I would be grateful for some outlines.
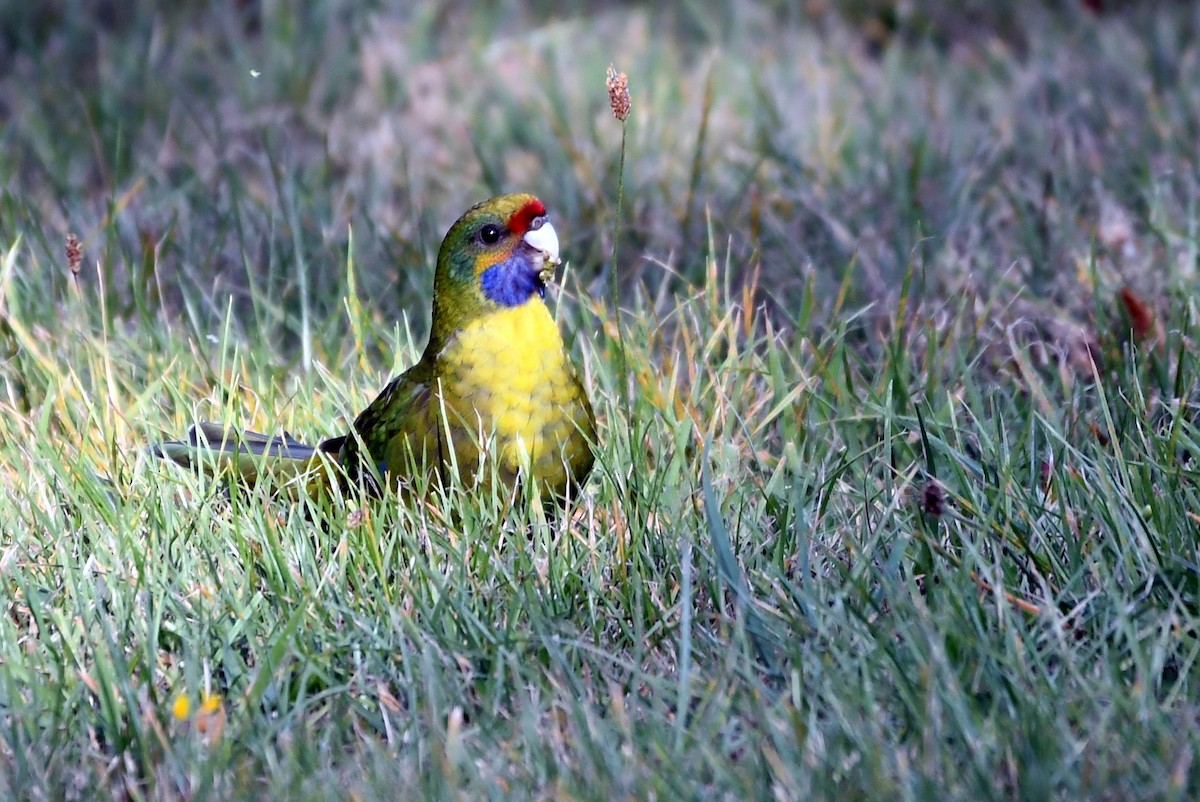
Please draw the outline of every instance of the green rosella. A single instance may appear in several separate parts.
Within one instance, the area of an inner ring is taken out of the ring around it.
[[[543,296],[559,257],[559,242],[542,203],[528,194],[499,196],[473,206],[452,226],[441,244],[436,267],[430,338],[420,360],[390,383],[356,419],[350,432],[312,448],[290,438],[227,430],[204,422],[192,428],[187,439],[155,446],[155,453],[184,465],[200,464],[231,472],[252,483],[268,472],[275,483],[317,494],[333,474],[341,481],[379,489],[372,478],[377,474],[391,487],[410,493],[417,475],[449,484],[456,475],[468,489],[487,489],[497,478],[507,491],[532,479],[541,493],[559,497],[576,493],[591,469],[596,431],[592,407]]]

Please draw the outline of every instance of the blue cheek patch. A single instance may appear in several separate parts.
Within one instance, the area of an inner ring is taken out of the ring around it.
[[[483,292],[486,297],[498,304],[509,307],[514,307],[522,305],[535,295],[544,298],[545,288],[529,259],[514,256],[488,268],[481,274],[480,279]]]

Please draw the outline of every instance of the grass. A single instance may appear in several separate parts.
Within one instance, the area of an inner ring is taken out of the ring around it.
[[[825,13],[745,0],[720,13],[575,3],[556,13],[509,4],[392,16],[309,3],[304,20],[252,3],[170,14],[137,4],[113,19],[2,17],[0,100],[10,113],[0,144],[0,472],[9,491],[0,497],[0,795],[25,798],[633,798],[1186,799],[1196,795],[1200,590],[1195,266],[1197,262],[1196,90],[1184,79],[1197,57],[1198,18],[1187,5],[1100,14],[1050,7],[960,31],[961,18],[918,4],[897,20],[860,3]],[[571,519],[552,521],[484,499],[450,501],[458,522],[396,501],[286,506],[147,459],[143,447],[207,418],[314,440],[335,434],[423,346],[433,249],[466,203],[499,189],[536,190],[553,209],[569,264],[554,302],[601,418],[598,466]],[[629,73],[634,109],[626,131],[607,113],[604,76],[608,62]],[[614,250],[623,313],[614,316],[609,285]],[[74,232],[84,259],[68,265],[63,242]]]

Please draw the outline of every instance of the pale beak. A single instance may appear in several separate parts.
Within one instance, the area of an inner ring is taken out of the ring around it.
[[[560,263],[559,250],[559,241],[554,227],[548,221],[542,223],[538,228],[529,230],[523,238],[526,243],[541,253],[547,264],[554,265]]]

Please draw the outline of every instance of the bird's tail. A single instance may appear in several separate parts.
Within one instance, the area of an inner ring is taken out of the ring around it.
[[[190,468],[198,468],[211,476],[229,479],[250,487],[266,482],[273,491],[282,491],[292,495],[319,495],[330,486],[335,471],[336,449],[340,439],[327,441],[318,446],[305,445],[285,433],[281,436],[273,436],[251,431],[240,431],[212,423],[198,423],[189,429],[186,439],[156,444],[149,449],[151,454]]]

